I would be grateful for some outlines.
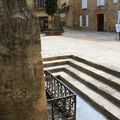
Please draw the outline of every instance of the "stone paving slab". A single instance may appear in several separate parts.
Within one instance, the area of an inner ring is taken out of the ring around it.
[[[63,35],[59,36],[47,36],[41,35],[42,47],[42,54],[43,58],[47,57],[51,57],[65,55],[75,55],[79,57],[83,58],[96,63],[118,71],[120,71],[120,41],[115,39],[117,35],[116,33],[100,32],[83,32],[74,30],[66,29],[65,28],[65,32]]]

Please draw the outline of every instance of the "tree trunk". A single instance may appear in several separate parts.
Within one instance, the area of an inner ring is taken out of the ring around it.
[[[23,10],[16,11],[16,6],[12,9],[12,7],[8,7],[7,5],[11,5],[10,1],[9,0],[9,4],[5,4],[5,6],[1,5],[0,7],[5,12],[1,14],[0,23],[0,29],[1,27],[0,36],[0,120],[47,120],[47,107],[45,93],[45,85],[43,71],[43,67],[41,53],[40,35],[39,32],[38,21],[34,20],[33,16],[26,7],[25,5],[25,8],[17,7]],[[14,0],[16,5],[19,6],[17,3],[18,0]],[[7,3],[8,0],[3,0]]]
[[[52,20],[51,18],[52,22],[51,21],[52,24],[52,28],[54,28],[54,16],[53,15],[51,16]]]

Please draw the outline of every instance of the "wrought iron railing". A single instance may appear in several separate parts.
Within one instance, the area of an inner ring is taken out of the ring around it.
[[[76,116],[76,95],[62,82],[58,79],[52,75],[51,74],[50,72],[46,71],[44,71],[45,76],[45,80],[46,92],[49,97],[47,101],[48,103],[48,108],[50,115],[49,113],[49,118],[53,120],[67,120],[67,119],[71,120],[75,120]]]

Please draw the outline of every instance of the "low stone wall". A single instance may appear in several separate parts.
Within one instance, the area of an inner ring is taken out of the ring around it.
[[[45,31],[46,35],[50,36],[55,35],[62,35],[64,32],[64,30],[60,29],[50,29],[52,30]]]

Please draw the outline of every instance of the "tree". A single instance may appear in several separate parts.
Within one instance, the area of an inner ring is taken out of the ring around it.
[[[46,12],[50,17],[51,15],[52,21],[52,28],[54,24],[53,21],[54,15],[56,12],[58,7],[57,2],[57,0],[46,0]]]
[[[41,51],[40,40],[39,25],[33,14],[27,5],[27,0],[0,0],[0,120],[48,120],[47,115],[47,106],[45,90],[45,84],[42,63]]]

